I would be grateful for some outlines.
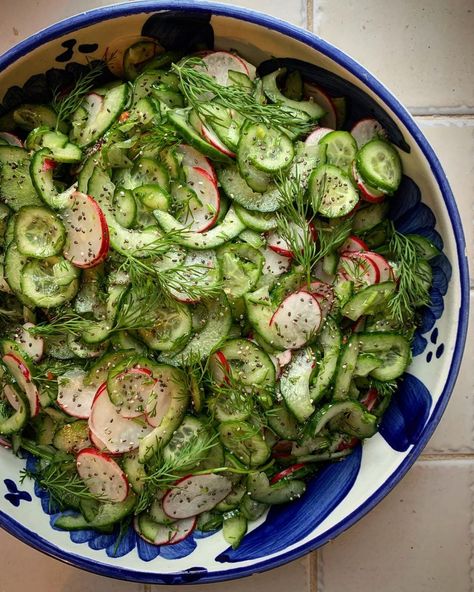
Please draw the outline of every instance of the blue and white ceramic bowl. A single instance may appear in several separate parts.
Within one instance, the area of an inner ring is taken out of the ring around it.
[[[467,329],[468,307],[468,282],[463,231],[453,195],[436,156],[409,114],[387,89],[355,61],[316,36],[278,20],[240,8],[190,1],[135,2],[98,9],[58,23],[22,42],[0,58],[0,95],[2,113],[22,102],[39,102],[70,70],[92,58],[101,58],[107,50],[118,54],[141,37],[155,37],[165,49],[183,48],[183,43],[236,49],[254,64],[274,57],[298,62],[306,77],[322,85],[335,95],[349,98],[348,124],[369,113],[381,121],[401,153],[405,176],[390,213],[399,231],[424,234],[443,251],[432,263],[434,279],[430,306],[423,311],[423,321],[413,346],[413,362],[383,421],[380,432],[342,462],[330,465],[317,474],[303,498],[285,507],[274,507],[251,531],[237,550],[230,549],[220,533],[209,536],[197,534],[174,546],[154,547],[137,538],[132,529],[122,537],[86,531],[71,533],[53,530],[48,498],[29,481],[20,484],[20,473],[26,462],[0,449],[0,526],[37,549],[82,568],[107,576],[150,583],[201,583],[235,578],[281,565],[312,550],[338,535],[375,506],[405,474],[429,439],[446,407],[460,364]]]

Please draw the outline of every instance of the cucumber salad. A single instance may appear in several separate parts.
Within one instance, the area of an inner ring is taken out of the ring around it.
[[[0,149],[1,298],[0,438],[16,454],[36,459],[23,474],[45,489],[58,512],[54,527],[67,530],[88,529],[110,532],[132,526],[149,544],[176,544],[194,531],[222,531],[226,541],[236,548],[253,522],[272,505],[287,503],[304,495],[307,481],[327,462],[342,459],[374,434],[411,358],[411,343],[421,307],[428,305],[431,276],[430,260],[439,251],[421,235],[401,235],[387,216],[391,201],[404,199],[398,190],[403,175],[400,157],[380,123],[368,117],[344,129],[346,102],[283,67],[261,77],[255,66],[233,52],[215,51],[185,56],[163,51],[152,40],[133,44],[124,54],[121,79],[104,80],[108,62],[92,62],[68,87],[56,89],[51,104],[23,104],[1,118]]]

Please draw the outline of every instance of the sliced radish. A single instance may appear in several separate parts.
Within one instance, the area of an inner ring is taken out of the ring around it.
[[[275,229],[267,235],[267,243],[268,247],[277,253],[286,257],[293,257],[294,255],[290,245],[288,243]],[[290,227],[294,241],[301,241],[301,248],[303,245],[305,230],[300,226],[290,221]],[[310,222],[308,225],[309,233],[311,236],[312,240],[316,240],[317,234],[314,225]]]
[[[107,450],[113,453],[124,453],[138,448],[139,440],[149,433],[150,433],[152,428],[144,421],[140,418],[134,419],[128,419],[121,416],[118,412],[116,408],[110,400],[106,387],[102,385],[97,392],[92,407],[91,413],[89,419],[89,427],[91,431],[105,446]]]
[[[85,103],[84,107],[87,112],[88,120],[90,121],[94,121],[102,110],[104,103],[104,96],[98,94],[93,91],[84,97],[83,103]]]
[[[337,451],[342,451],[348,449],[353,448],[359,443],[359,439],[355,437],[352,437],[348,442],[342,441],[337,448]]]
[[[197,521],[196,515],[185,519],[177,520],[173,525],[175,532],[169,544],[176,544],[182,541],[190,535],[194,531]]]
[[[109,229],[104,215],[100,207],[92,197],[76,191],[72,195],[67,208],[63,214],[63,219],[67,232],[67,240],[63,255],[75,265],[80,268],[89,268],[97,265],[106,258],[109,247]]]
[[[339,253],[353,252],[364,251],[368,251],[369,249],[368,245],[361,239],[357,236],[351,235],[346,240],[339,249]]]
[[[355,139],[359,149],[371,140],[379,137],[386,138],[387,136],[387,132],[379,122],[372,118],[365,118],[358,121],[351,130],[351,134]]]
[[[96,391],[95,386],[88,386],[84,385],[84,379],[87,373],[79,367],[68,371],[58,377],[58,391],[57,402],[63,411],[69,415],[82,419],[88,419],[90,415]]]
[[[317,280],[312,282],[311,282],[309,291],[317,300],[320,306],[323,319],[327,316],[331,310],[334,302],[335,297],[334,292],[332,286],[322,281]]]
[[[218,217],[220,209],[220,196],[217,183],[207,170],[197,167],[183,167],[188,186],[197,194],[195,199],[188,200],[183,209],[183,214],[179,219],[182,224],[190,231],[203,232],[214,226]]]
[[[218,350],[210,357],[210,368],[213,378],[216,382],[221,384],[225,382],[229,383],[229,375],[231,372],[231,368],[229,363],[225,355],[222,351]]]
[[[78,473],[92,494],[102,500],[116,503],[124,501],[128,495],[129,487],[128,481],[125,474],[117,463],[108,455],[93,448],[85,448],[78,453],[76,459],[76,465]]]
[[[217,135],[212,129],[212,128],[203,124],[201,126],[201,133],[206,140],[215,148],[224,154],[231,157],[236,157],[235,153],[223,143]]]
[[[326,127],[316,127],[309,135],[306,139],[304,143],[308,146],[312,146],[317,145],[322,138],[333,131],[333,129]]]
[[[3,389],[3,394],[12,408],[16,411],[19,409],[20,405],[20,401],[17,393],[14,388],[10,385],[5,385]]]
[[[288,349],[276,354],[276,357],[278,361],[281,368],[282,368],[290,363],[292,358],[292,351]]]
[[[202,475],[193,475],[182,478],[166,493],[163,499],[163,510],[170,517],[176,519],[181,519],[188,518],[212,509],[229,494],[232,489],[232,483],[226,477],[216,474],[206,474]]]
[[[33,335],[28,330],[36,326],[32,323],[25,323],[19,331],[15,335],[15,340],[26,355],[34,361],[37,362],[42,358],[44,351],[44,340],[42,337]]]
[[[314,276],[325,283],[332,284],[335,278],[335,274],[330,274],[325,271],[323,267],[323,261],[321,258],[316,264],[314,268]]]
[[[207,74],[211,76],[222,86],[228,86],[230,83],[228,75],[229,70],[240,72],[248,76],[249,74],[249,70],[243,60],[237,56],[227,51],[217,51],[206,54],[202,59],[206,66],[205,70]]]
[[[2,437],[0,437],[0,446],[3,447],[7,449],[11,449],[12,448],[12,444],[6,439]]]
[[[311,294],[303,290],[300,290],[289,295],[280,305],[269,321],[269,325],[277,330],[277,334],[283,346],[288,349],[297,349],[301,347],[311,339],[320,327],[322,318],[322,313],[320,305],[317,299]]]
[[[370,411],[371,411],[375,405],[377,401],[379,394],[377,389],[373,387],[367,391],[367,392],[365,396],[360,400],[361,404],[365,406],[369,412]]]
[[[316,103],[322,107],[326,113],[320,120],[322,126],[333,130],[336,129],[337,122],[336,109],[331,99],[325,91],[316,85],[311,83],[304,83],[304,95],[314,99]]]
[[[19,353],[7,353],[1,359],[18,385],[26,394],[29,404],[31,417],[36,416],[39,412],[40,409],[39,394],[37,387],[32,381],[32,377],[29,369],[26,363]]]
[[[358,171],[355,160],[352,164],[352,175],[355,182],[360,192],[362,198],[366,201],[373,203],[379,203],[383,201],[386,195],[385,193],[377,189],[372,187],[365,182],[362,177]]]
[[[305,467],[306,465],[302,463],[297,463],[279,472],[273,476],[270,480],[270,484],[273,485],[281,480],[290,476],[297,471]]]
[[[154,388],[149,397],[146,405],[145,414],[146,420],[149,425],[153,427],[158,427],[161,423],[163,419],[167,414],[172,400],[172,395],[168,383],[159,378],[158,378]]]
[[[24,145],[22,141],[16,135],[9,132],[0,132],[0,139],[6,141],[8,145],[14,146],[18,147],[23,148]]]
[[[115,377],[114,382],[114,389],[117,389],[117,393],[123,401],[122,405],[117,406],[118,412],[122,417],[129,418],[135,418],[143,415],[145,409],[150,395],[155,388],[156,380],[152,376],[151,371],[147,368],[140,368],[134,367],[126,370]]]
[[[178,152],[183,155],[182,164],[183,166],[192,167],[197,167],[204,170],[209,173],[214,182],[217,184],[217,176],[213,166],[208,158],[207,158],[194,148],[186,144],[180,144],[177,148]]]
[[[387,260],[381,255],[375,252],[371,251],[364,252],[364,256],[375,264],[378,269],[379,275],[378,282],[385,282],[394,279],[392,268]]]
[[[263,275],[271,275],[276,277],[285,273],[288,271],[291,265],[291,259],[275,252],[275,251],[267,246],[262,253],[264,257],[264,261],[263,265],[262,270]]]
[[[356,286],[358,287],[371,285],[379,282],[380,274],[378,267],[373,261],[365,256],[366,252],[354,252],[341,255],[339,262],[338,274],[344,278],[353,281]]]

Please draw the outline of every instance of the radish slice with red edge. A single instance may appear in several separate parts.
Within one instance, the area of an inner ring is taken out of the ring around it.
[[[72,195],[67,208],[63,213],[63,220],[67,233],[67,239],[63,254],[74,266],[81,268],[88,268],[96,266],[106,258],[109,247],[109,229],[104,215],[100,207],[92,197],[76,191]]]
[[[146,420],[150,426],[155,427],[159,426],[164,418],[167,414],[172,401],[172,397],[168,383],[159,378],[158,378],[152,391],[149,396],[146,404],[145,413]]]
[[[320,140],[325,136],[335,130],[330,128],[321,126],[314,129],[305,140],[305,144],[308,146],[313,146],[319,144]]]
[[[207,142],[222,153],[232,158],[236,156],[234,152],[223,143],[212,129],[212,128],[202,123],[201,130],[201,135],[205,138]]]
[[[197,167],[206,171],[217,185],[217,176],[213,166],[208,158],[204,156],[194,148],[186,144],[181,144],[177,147],[177,151],[182,155],[182,163],[183,167]]]
[[[292,351],[288,349],[276,354],[276,357],[278,361],[281,368],[282,368],[290,363],[292,358]]]
[[[149,433],[150,433],[152,428],[146,422],[140,418],[134,419],[128,419],[121,416],[118,412],[116,408],[110,400],[106,387],[102,385],[97,392],[92,407],[91,413],[89,419],[89,427],[93,434],[104,444],[108,451],[115,453],[124,453],[138,448],[139,440]]]
[[[355,333],[363,332],[365,328],[366,321],[366,317],[364,316],[363,316],[358,319],[358,320],[354,322],[351,328],[352,332]]]
[[[212,509],[229,494],[232,489],[232,483],[225,477],[221,475],[212,474],[192,475],[180,479],[165,495],[162,503],[164,512],[172,519],[183,519],[188,518]]]
[[[217,51],[206,54],[202,59],[205,65],[204,71],[210,76],[215,79],[217,83],[223,86],[229,86],[230,83],[228,75],[229,70],[240,72],[248,76],[249,75],[249,71],[244,61],[237,56],[227,51]]]
[[[321,308],[321,312],[324,319],[331,310],[334,302],[335,297],[334,292],[332,286],[322,281],[317,280],[310,283],[309,290],[311,293],[317,300]]]
[[[362,199],[370,203],[379,203],[383,201],[386,195],[384,192],[372,187],[365,182],[362,177],[358,171],[355,160],[352,164],[352,176],[360,192]]]
[[[278,276],[287,272],[291,265],[291,259],[280,254],[275,252],[275,251],[267,246],[262,253],[264,257],[264,262],[262,268],[262,275],[269,275]]]
[[[311,83],[304,83],[304,95],[310,98],[313,98],[315,102],[323,108],[326,113],[320,120],[321,126],[335,130],[337,123],[336,109],[331,99],[325,90]]]
[[[280,234],[275,230],[267,234],[267,246],[275,252],[285,257],[292,258],[294,254],[287,240],[280,236]],[[304,235],[305,231],[302,227],[294,223],[290,222],[290,227],[295,241],[297,240],[301,241],[301,249],[303,246]],[[313,224],[308,223],[309,232],[312,240],[316,240],[317,236],[317,233]]]
[[[114,377],[113,384],[113,390],[116,392],[109,391],[109,395],[112,394],[112,399],[120,398],[123,402],[117,406],[118,413],[123,417],[128,418],[135,418],[143,415],[148,399],[156,384],[156,380],[152,376],[152,372],[147,368],[142,368],[132,367]],[[109,388],[112,388],[110,382],[109,380]]]
[[[200,232],[204,232],[214,226],[217,220],[220,209],[220,196],[217,183],[207,170],[197,167],[185,167],[183,167],[187,182],[187,185],[196,193],[196,198],[189,199],[185,205],[184,215],[180,216],[179,220],[189,231]]]
[[[359,149],[363,147],[367,143],[372,140],[380,137],[385,139],[387,136],[387,132],[379,122],[372,118],[365,118],[358,121],[353,127],[350,132],[356,141]]]
[[[58,377],[58,388],[57,403],[65,413],[73,417],[85,419],[89,418],[96,393],[96,388],[93,386],[87,386],[83,383],[87,373],[79,367],[68,371]]]
[[[129,487],[128,481],[125,474],[117,463],[108,455],[93,448],[85,448],[78,453],[76,459],[76,466],[79,475],[86,485],[91,493],[102,501],[117,503],[124,501],[128,495]]]
[[[32,377],[27,364],[20,354],[16,353],[7,353],[2,358],[3,362],[21,390],[25,392],[29,403],[31,417],[35,416],[39,413],[40,407],[38,389],[32,381]]]
[[[225,382],[229,384],[229,375],[231,372],[231,368],[229,363],[225,355],[222,351],[218,350],[210,357],[210,367],[212,374],[213,378],[216,382],[221,384]]]
[[[322,313],[320,305],[317,299],[307,291],[301,290],[291,294],[284,299],[271,318],[269,324],[277,333],[281,345],[287,349],[297,349],[301,347],[311,339],[316,334],[320,327],[322,318]]]
[[[18,395],[13,386],[6,384],[3,389],[3,394],[6,399],[12,408],[16,411],[20,408],[20,401]]]
[[[290,476],[294,473],[301,469],[305,468],[306,465],[302,463],[297,463],[279,472],[273,476],[270,480],[270,484],[272,485]]]
[[[9,132],[0,132],[0,139],[4,140],[9,145],[18,147],[23,148],[24,146],[23,142],[22,142],[18,136]]]
[[[348,449],[353,448],[359,443],[359,439],[355,437],[352,437],[348,442],[342,441],[339,445],[337,449],[338,452],[341,451]]]
[[[175,533],[172,538],[169,544],[176,544],[182,541],[188,537],[194,530],[197,522],[196,516],[195,516],[179,520],[178,520],[172,525],[175,530]]]
[[[365,256],[366,252],[354,252],[341,255],[339,262],[338,274],[344,278],[353,281],[356,287],[367,286],[378,283],[380,279],[380,273],[377,265],[370,259]]]
[[[389,281],[394,279],[394,275],[391,267],[389,263],[383,256],[378,253],[371,251],[364,252],[364,257],[372,261],[377,268],[379,273],[379,277],[378,282],[384,282]]]
[[[368,245],[361,239],[357,236],[351,235],[346,240],[339,249],[339,252],[343,254],[347,252],[351,252],[368,251],[369,249]]]
[[[107,453],[108,455],[112,457],[116,457],[121,456],[121,453],[113,453],[107,450],[107,448],[103,442],[89,429],[89,439],[92,444],[98,451]]]
[[[44,338],[32,334],[28,331],[36,326],[32,323],[25,323],[15,334],[15,340],[23,352],[31,359],[36,362],[39,362],[43,355],[44,351]]]
[[[12,448],[12,444],[6,439],[2,437],[0,437],[0,446],[7,449],[11,449]]]
[[[366,407],[368,411],[371,411],[375,405],[377,401],[379,394],[377,389],[373,387],[368,390],[366,394],[360,401],[360,403]]]

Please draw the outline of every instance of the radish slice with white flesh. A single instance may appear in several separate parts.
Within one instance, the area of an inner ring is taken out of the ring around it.
[[[290,245],[278,232],[274,230],[267,235],[267,244],[269,248],[279,254],[290,258],[294,256],[293,252]],[[290,225],[293,241],[300,241],[301,248],[303,248],[305,230],[300,226],[290,221]],[[311,234],[311,239],[315,241],[317,232],[311,223],[308,223],[309,234]]]
[[[223,143],[211,127],[201,124],[201,133],[205,140],[211,144],[215,148],[224,154],[232,158],[236,156],[234,152]]]
[[[32,334],[28,331],[36,326],[32,323],[25,323],[15,335],[15,340],[24,353],[35,362],[39,362],[43,355],[44,351],[44,338]]]
[[[121,453],[116,453],[110,452],[102,441],[89,429],[89,439],[92,444],[98,451],[103,452],[104,452],[110,456],[113,457],[121,456]]]
[[[4,140],[9,145],[18,147],[23,148],[24,146],[23,142],[16,135],[9,132],[0,132],[0,139]]]
[[[334,292],[332,286],[324,282],[320,281],[314,281],[310,283],[310,288],[309,290],[313,296],[317,299],[320,306],[323,319],[327,316],[331,310],[335,299]]]
[[[150,426],[155,427],[161,425],[162,421],[167,414],[172,401],[172,397],[168,383],[159,378],[158,378],[152,391],[149,396],[146,404],[145,413],[146,420]]]
[[[182,163],[183,167],[197,167],[206,171],[217,185],[217,176],[213,166],[208,158],[204,156],[194,148],[186,144],[181,144],[177,147],[177,151],[182,155]]]
[[[264,262],[262,268],[262,275],[271,275],[276,277],[281,275],[287,272],[291,265],[291,259],[275,252],[275,251],[267,246],[262,253],[264,257]]]
[[[365,183],[362,177],[358,171],[355,160],[352,165],[352,176],[360,192],[362,199],[368,202],[373,203],[379,203],[383,201],[386,195],[387,194]]]
[[[103,212],[95,200],[86,194],[74,192],[67,207],[63,213],[63,220],[67,233],[67,239],[63,254],[74,266],[81,268],[89,268],[97,265],[107,257],[109,246],[109,229]]]
[[[372,140],[378,138],[387,138],[387,132],[379,122],[372,118],[365,118],[358,121],[353,127],[350,132],[356,141],[359,149],[363,147],[367,143]]]
[[[190,231],[199,232],[204,232],[214,226],[218,217],[220,209],[220,196],[216,181],[213,178],[206,170],[198,167],[188,167],[184,166],[183,168],[186,178],[188,187],[194,191],[196,198],[188,199],[186,204],[184,204],[183,213],[179,218],[180,222]]]
[[[82,419],[88,419],[90,415],[94,398],[96,394],[96,388],[93,386],[87,386],[83,383],[87,373],[79,367],[68,371],[58,377],[58,388],[57,403],[65,413],[71,416]]]
[[[18,385],[26,394],[29,404],[31,417],[35,416],[39,413],[40,407],[38,390],[36,386],[32,381],[32,377],[29,369],[26,363],[18,353],[7,353],[1,359]]]
[[[318,127],[313,130],[305,140],[305,144],[308,146],[313,146],[319,144],[320,140],[325,136],[333,131],[333,129],[326,127]]]
[[[271,318],[269,323],[277,332],[281,345],[287,349],[297,349],[301,347],[311,339],[316,334],[320,327],[322,319],[322,313],[320,305],[316,297],[303,290],[291,294],[285,298]]]
[[[149,398],[156,384],[156,379],[153,378],[151,371],[146,368],[129,368],[115,377],[113,382],[115,393],[110,391],[113,400],[117,396],[123,401],[117,408],[119,414],[123,417],[131,419],[143,415]]]
[[[323,108],[326,113],[320,120],[322,126],[335,130],[337,124],[336,109],[331,99],[325,91],[319,87],[311,83],[304,83],[304,95],[310,98],[313,98],[315,102]]]
[[[128,481],[125,474],[117,463],[106,454],[93,448],[85,448],[78,453],[76,459],[76,466],[79,475],[84,482],[91,493],[102,501],[117,503],[124,501],[128,495],[129,487]]]
[[[194,531],[197,521],[196,515],[195,516],[179,520],[178,520],[172,525],[175,529],[175,533],[170,542],[170,544],[176,544],[182,541],[190,535]]]
[[[365,252],[359,252],[355,253],[348,253],[341,256],[339,261],[338,274],[344,278],[353,281],[357,289],[358,288],[375,284],[379,282],[380,274],[378,267],[373,261],[365,256]]]
[[[364,252],[364,256],[369,259],[375,264],[378,269],[379,273],[379,282],[385,282],[394,279],[392,268],[387,260],[383,256],[378,253],[372,251],[368,251]]]
[[[226,477],[216,474],[204,474],[202,475],[193,475],[185,477],[179,480],[165,495],[162,503],[164,512],[172,519],[182,519],[189,518],[201,513],[212,509],[229,494],[232,489],[232,484]]]
[[[204,71],[210,76],[215,79],[217,83],[223,86],[229,86],[230,83],[228,75],[229,70],[230,70],[242,73],[248,76],[249,72],[245,62],[237,56],[227,51],[217,51],[206,54],[202,59],[205,65]]]
[[[128,419],[121,416],[113,404],[110,399],[105,385],[102,385],[97,392],[92,407],[91,413],[89,419],[89,427],[91,431],[105,446],[108,451],[115,454],[128,452],[137,448],[139,444],[139,440],[151,432],[151,428],[146,422],[139,419]]]
[[[282,372],[282,368],[281,367],[278,359],[275,355],[271,354],[268,354],[274,366],[275,370],[275,374],[277,379],[279,378]]]
[[[277,353],[275,357],[276,357],[278,361],[281,368],[282,368],[290,363],[292,358],[292,351],[290,350],[284,350],[283,352]]]
[[[19,409],[20,405],[20,401],[18,395],[13,386],[12,386],[8,384],[4,386],[3,390],[3,394],[12,408],[16,411]]]
[[[351,235],[346,240],[339,249],[339,252],[343,254],[349,252],[369,251],[368,245],[361,239],[357,236]]]
[[[85,103],[84,107],[87,114],[88,122],[91,122],[95,120],[103,108],[104,102],[104,96],[98,94],[94,92],[91,92],[84,97],[83,102]]]

